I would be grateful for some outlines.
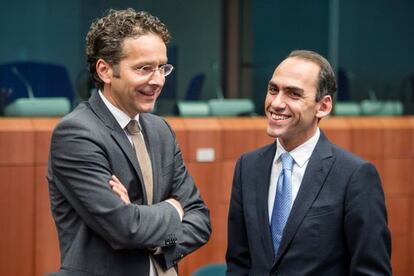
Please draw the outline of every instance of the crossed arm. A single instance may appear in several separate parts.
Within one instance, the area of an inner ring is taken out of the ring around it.
[[[124,203],[129,204],[131,203],[129,197],[127,189],[125,187],[118,178],[114,175],[112,175],[112,177],[109,182],[109,184],[111,188],[121,199]],[[182,219],[184,215],[184,211],[180,203],[180,202],[173,198],[169,198],[169,199],[164,200],[169,203],[174,207],[175,207],[180,216],[181,220]]]

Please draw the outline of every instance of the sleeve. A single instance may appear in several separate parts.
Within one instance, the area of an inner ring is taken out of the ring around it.
[[[211,233],[211,229],[209,211],[202,199],[199,191],[192,178],[189,174],[183,160],[180,148],[176,140],[175,135],[170,127],[170,130],[174,140],[174,148],[173,175],[171,179],[171,190],[170,197],[174,198],[180,202],[184,210],[184,215],[181,224],[182,235],[177,236],[173,243],[175,245],[163,249],[166,267],[170,267],[174,265],[186,255],[192,252],[206,243],[209,239]]]
[[[250,267],[250,257],[247,234],[244,217],[243,204],[243,195],[241,174],[242,172],[242,157],[238,161],[235,168],[233,180],[230,205],[228,219],[228,244],[226,256],[227,270],[227,275],[248,275]]]
[[[55,184],[58,189],[87,226],[109,243],[113,249],[136,249],[153,248],[159,246],[165,246],[171,233],[181,233],[179,216],[173,206],[166,202],[162,202],[150,206],[133,204],[125,204],[110,188],[108,184],[112,171],[107,149],[103,139],[95,137],[103,133],[93,133],[90,126],[72,121],[65,121],[57,126],[52,137],[50,156],[49,181]],[[56,208],[56,219],[66,223],[70,220],[69,216],[73,216],[73,211],[69,210],[65,213],[62,209]]]
[[[355,171],[350,180],[346,194],[345,205],[345,232],[350,253],[350,275],[391,275],[391,265],[390,261],[391,249],[391,239],[389,230],[387,224],[387,215],[384,196],[379,175],[375,167],[369,163],[364,163]]]

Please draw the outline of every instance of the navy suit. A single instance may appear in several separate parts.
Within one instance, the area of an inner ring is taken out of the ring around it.
[[[268,200],[269,179],[276,150],[276,142],[241,156],[235,168],[229,215],[227,262],[228,268],[227,275],[315,275],[319,276],[362,275],[391,275],[390,255],[391,247],[390,233],[387,224],[387,216],[382,187],[378,173],[373,165],[330,143],[322,133],[311,156],[285,228],[278,254],[274,256],[269,225]]]

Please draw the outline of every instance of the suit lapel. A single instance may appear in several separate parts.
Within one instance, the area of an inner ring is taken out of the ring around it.
[[[280,247],[279,252],[275,260],[275,265],[281,259],[295,235],[303,220],[306,214],[311,207],[314,201],[317,197],[324,183],[327,175],[333,163],[334,159],[332,156],[331,145],[324,135],[321,130],[321,135],[317,144],[312,154],[305,172],[301,185],[294,203],[285,228]]]
[[[138,176],[140,184],[142,191],[145,191],[145,188],[143,178],[136,156],[133,148],[125,133],[99,96],[98,92],[94,92],[91,96],[88,102],[90,106],[93,111],[103,122],[106,126],[111,132],[111,135],[115,141],[127,157],[133,166]],[[144,202],[147,202],[146,193],[143,193],[144,198]]]
[[[252,173],[255,173],[254,177],[257,190],[256,196],[257,216],[259,219],[259,223],[261,231],[260,232],[262,236],[263,248],[265,249],[266,255],[269,259],[269,263],[274,261],[273,252],[272,241],[269,223],[268,200],[268,196],[270,181],[270,176],[274,158],[276,151],[276,142],[267,147],[259,154],[257,159],[255,163],[255,167]]]

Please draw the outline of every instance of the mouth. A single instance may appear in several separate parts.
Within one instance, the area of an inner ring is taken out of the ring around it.
[[[270,111],[270,116],[272,120],[279,121],[287,120],[288,119],[292,117],[290,115],[282,114],[275,113]]]
[[[145,96],[152,97],[156,94],[156,90],[141,90],[137,91],[138,93],[143,95]]]

